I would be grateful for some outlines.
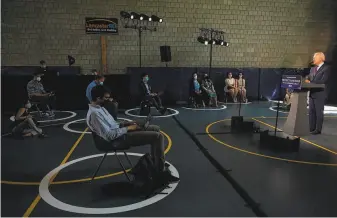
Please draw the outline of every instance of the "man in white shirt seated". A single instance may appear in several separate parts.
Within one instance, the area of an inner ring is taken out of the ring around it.
[[[103,86],[96,86],[92,88],[91,93],[92,100],[88,110],[86,121],[89,128],[99,136],[107,141],[112,141],[121,140],[120,143],[125,143],[130,146],[141,146],[149,144],[151,145],[151,155],[160,178],[168,182],[176,182],[180,179],[171,175],[170,171],[165,167],[164,140],[164,136],[160,132],[160,127],[153,125],[149,125],[147,129],[143,130],[136,122],[126,122],[120,125],[114,119],[106,109],[102,106],[106,100],[110,97],[109,91]]]

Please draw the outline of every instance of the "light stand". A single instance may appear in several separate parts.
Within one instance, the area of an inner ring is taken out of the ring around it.
[[[209,76],[210,77],[211,77],[212,65],[212,55],[213,47],[213,43],[211,43],[210,44],[210,53],[209,68],[209,74],[208,72]],[[212,42],[213,40],[212,41],[213,36],[213,32],[209,33],[212,34],[210,36],[211,40],[210,41]]]
[[[213,45],[218,45],[228,47],[229,45],[229,43],[224,41],[224,35],[225,33],[223,31],[217,30],[210,28],[200,28],[200,34],[198,38],[196,39],[201,43],[207,45],[211,44],[210,45],[210,49],[209,54],[210,52],[209,59],[209,70],[208,74],[211,78],[212,68]]]
[[[157,24],[163,22],[163,19],[160,18],[154,15],[150,17],[144,14],[138,14],[134,12],[129,13],[124,11],[120,11],[121,19],[122,23],[124,27],[124,28],[128,28],[135,29],[138,31],[138,38],[139,44],[138,42],[139,50],[139,66],[141,69],[142,65],[142,53],[141,49],[142,43],[142,32],[146,30],[151,31],[156,31],[157,29]]]

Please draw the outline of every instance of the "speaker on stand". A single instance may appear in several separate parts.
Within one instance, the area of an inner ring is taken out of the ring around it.
[[[166,45],[164,46],[160,46],[161,62],[166,62],[166,67],[168,67],[168,62],[171,62],[171,51],[170,46],[166,46]]]

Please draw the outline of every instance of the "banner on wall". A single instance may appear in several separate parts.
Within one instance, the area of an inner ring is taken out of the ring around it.
[[[100,34],[104,33],[111,34],[118,34],[118,19],[116,18],[98,18],[88,17],[86,18],[85,19],[85,29],[87,34]]]

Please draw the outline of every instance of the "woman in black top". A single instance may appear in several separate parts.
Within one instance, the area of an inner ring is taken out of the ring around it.
[[[207,94],[207,98],[209,99],[209,106],[218,107],[217,95],[215,90],[214,87],[213,83],[209,76],[206,74],[204,74],[204,77],[201,84],[201,87],[206,94]]]
[[[40,137],[44,137],[47,136],[43,133],[42,129],[37,127],[35,119],[30,114],[28,111],[31,107],[31,103],[27,100],[23,106],[19,108],[15,116],[14,127],[11,132],[16,136],[23,137],[29,137],[37,135]]]

